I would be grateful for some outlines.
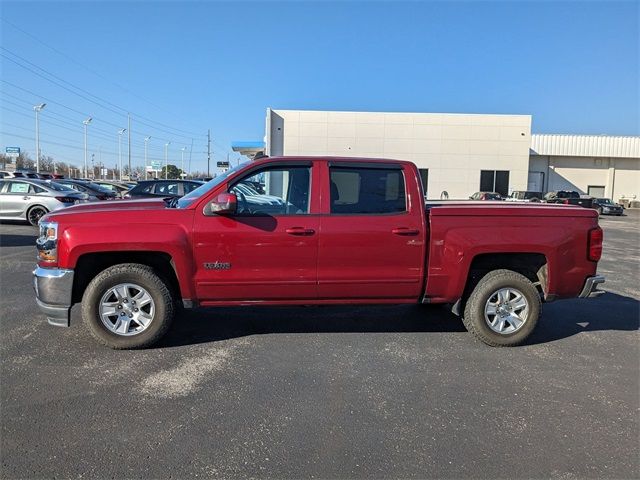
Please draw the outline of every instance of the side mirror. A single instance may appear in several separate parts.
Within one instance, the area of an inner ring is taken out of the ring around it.
[[[237,196],[232,193],[221,193],[209,203],[207,205],[204,212],[206,216],[219,215],[231,215],[236,213],[237,209]]]

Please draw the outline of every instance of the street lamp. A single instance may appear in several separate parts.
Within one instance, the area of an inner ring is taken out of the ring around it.
[[[84,129],[84,178],[88,178],[87,165],[87,127],[93,119],[90,117],[83,121]]]
[[[147,136],[144,140],[144,153],[145,173],[145,180],[149,179],[148,178],[147,163],[147,146],[148,142],[151,138],[151,136]]]
[[[122,181],[122,169],[121,148],[121,142],[122,136],[127,130],[124,128],[122,128],[118,130],[118,137],[119,141],[118,142],[118,149],[119,169],[119,180]]]
[[[168,177],[168,146],[169,146],[171,142],[170,141],[165,144],[165,179],[169,178]]]
[[[40,154],[39,137],[39,112],[46,106],[46,102],[33,107],[35,112],[36,130],[35,129],[36,137],[36,170],[38,174],[40,172],[39,167]]]
[[[186,176],[184,173],[184,153],[186,149],[186,147],[182,147],[181,150],[181,172],[180,176],[181,178],[185,178]]]

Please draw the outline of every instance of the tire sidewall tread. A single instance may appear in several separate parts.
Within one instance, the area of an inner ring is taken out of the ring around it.
[[[44,214],[39,218],[41,218],[48,213],[49,213],[49,211],[46,207],[39,205],[34,205],[27,210],[26,215],[26,219],[29,224],[35,227],[39,226],[37,221],[36,224],[33,224],[30,219],[30,215],[33,210],[36,209],[40,209],[44,211]]]
[[[175,313],[175,304],[174,299],[168,287],[152,268],[143,264],[125,263],[108,267],[97,275],[89,284],[85,290],[82,300],[82,313],[83,321],[94,338],[100,343],[114,349],[136,349],[148,347],[156,342],[166,333],[169,328]],[[135,283],[145,288],[154,300],[155,308],[155,314],[151,324],[148,328],[139,334],[130,336],[120,336],[107,330],[99,316],[98,310],[100,301],[106,290],[120,283]]]
[[[482,277],[470,295],[466,303],[462,320],[465,328],[479,340],[488,345],[498,347],[516,346],[522,344],[534,330],[541,312],[541,299],[538,291],[531,281],[523,275],[514,271],[505,269],[491,271]],[[515,332],[506,335],[502,335],[491,330],[484,319],[484,311],[486,303],[490,295],[497,290],[506,287],[518,289],[525,297],[529,305],[529,312],[525,325]]]

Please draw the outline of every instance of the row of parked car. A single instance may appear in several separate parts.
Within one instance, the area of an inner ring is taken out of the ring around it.
[[[110,201],[121,199],[181,197],[205,183],[197,180],[152,180],[136,182],[125,182],[71,178],[46,173],[24,172],[0,172],[0,220],[25,220],[35,226],[43,215],[49,212],[77,204],[87,202]]]
[[[477,192],[468,198],[472,200],[490,200],[518,202],[528,202],[549,203],[571,205],[577,205],[586,208],[592,208],[597,210],[600,215],[622,215],[624,211],[624,207],[608,198],[598,198],[583,196],[574,191],[551,191],[546,193],[531,191],[515,191],[507,197],[503,197],[500,193],[494,192]]]

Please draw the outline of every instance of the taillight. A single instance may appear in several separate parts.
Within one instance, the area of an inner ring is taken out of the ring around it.
[[[59,202],[66,203],[74,203],[76,199],[77,198],[67,197],[55,197]]]
[[[603,232],[601,228],[597,227],[589,231],[588,246],[588,259],[592,261],[599,261],[601,257],[602,252],[603,238]]]

